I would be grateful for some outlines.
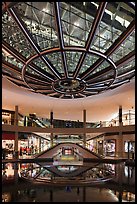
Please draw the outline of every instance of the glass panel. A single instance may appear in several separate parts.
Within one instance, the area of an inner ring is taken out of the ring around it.
[[[118,75],[119,75],[126,72],[133,70],[135,70],[135,59],[129,62],[125,65],[120,67],[117,69],[118,73]]]
[[[66,54],[67,63],[69,75],[71,76],[73,73],[76,67],[80,57],[82,53],[83,52],[71,52],[67,51]]]
[[[48,73],[52,74],[52,73],[46,65],[42,60],[41,58],[37,58],[33,60],[34,65],[35,64],[43,70],[47,71]]]
[[[84,72],[91,66],[99,59],[99,57],[91,54],[87,54],[84,61],[79,73],[80,73],[80,74]]]
[[[40,76],[40,74],[39,74],[32,69],[28,66],[26,66],[26,75],[27,73],[27,72],[34,75]]]
[[[33,80],[32,78],[29,77],[27,77],[27,73],[30,73],[31,74],[31,77],[33,77],[34,79],[35,80],[35,78],[37,78],[40,79],[38,81],[40,80],[42,82],[43,81],[43,83],[46,82],[46,78],[42,74],[39,74],[39,73],[32,69],[28,66],[26,67],[26,74],[25,75],[26,75],[25,79],[27,80],[29,83],[30,79]],[[36,62],[35,63],[36,64]],[[37,80],[36,81],[37,81]],[[35,82],[35,81],[34,82]]]
[[[101,65],[94,70],[90,75],[92,75],[100,71],[101,71],[106,68],[110,66],[110,64],[106,61],[104,61]]]
[[[62,60],[61,53],[59,52],[55,52],[57,53],[51,53],[46,55],[51,62],[54,66],[58,72],[63,74],[64,72],[64,70],[62,64]]]
[[[100,82],[101,81],[102,82],[104,80],[110,79],[110,80],[108,81],[112,81],[112,78],[111,80],[110,78],[114,76],[114,75],[113,71],[109,71],[111,72],[105,73],[105,74],[100,76],[100,77],[95,78],[94,81],[97,82],[95,81]],[[107,80],[106,85],[108,82]]]
[[[122,43],[118,49],[111,55],[110,56],[111,59],[115,62],[119,60],[124,57],[124,56],[128,54],[132,51],[135,50],[135,31],[127,38],[127,40],[123,42],[125,43]]]
[[[27,58],[37,53],[33,50],[29,43],[26,43],[27,40],[26,39],[21,31],[15,22],[12,18],[7,12],[5,12],[2,17],[2,32],[3,40],[5,41],[12,47],[20,53]]]
[[[131,22],[135,16],[135,13],[129,11],[129,6],[122,2],[108,2],[106,9],[101,21],[99,28],[98,28],[94,39],[92,45],[91,43],[91,48],[98,50],[104,53],[115,41],[121,34],[124,30],[126,30],[128,26]]]
[[[10,63],[21,69],[22,69],[23,65],[20,61],[15,58],[13,57],[15,56],[13,56],[3,49],[2,50],[2,57],[4,61],[5,59],[5,61]]]
[[[50,48],[59,46],[57,37],[55,29],[55,19],[53,15],[53,6],[51,3],[47,2],[30,2],[32,3],[27,3],[26,6],[24,6],[22,7],[23,11],[23,15],[20,15],[22,19],[26,25],[27,29],[28,29],[39,46],[41,50],[49,49]]]
[[[92,18],[84,12],[77,9],[70,5],[66,5],[63,1],[61,4],[61,15],[63,34],[65,46],[85,46],[85,43],[87,39],[92,23],[94,18],[92,16]]]

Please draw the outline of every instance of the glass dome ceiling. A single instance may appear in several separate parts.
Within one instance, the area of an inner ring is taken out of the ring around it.
[[[34,92],[43,94],[52,97],[66,99],[70,99],[81,98],[95,95],[115,88],[125,83],[127,83],[135,77],[135,2],[17,2],[2,2],[2,75],[15,84],[30,90]]]

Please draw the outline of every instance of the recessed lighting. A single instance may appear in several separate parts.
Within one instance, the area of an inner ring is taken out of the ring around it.
[[[75,27],[76,26],[79,26],[79,23],[78,22],[74,22]]]
[[[48,14],[49,10],[50,9],[43,8],[42,10],[43,12],[47,12]]]

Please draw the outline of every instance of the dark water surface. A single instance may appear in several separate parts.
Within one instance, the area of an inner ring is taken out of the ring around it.
[[[2,164],[2,202],[135,202],[135,167],[127,166],[123,163],[114,164],[102,163],[94,163],[74,164],[56,164],[43,162],[41,163],[10,163]]]

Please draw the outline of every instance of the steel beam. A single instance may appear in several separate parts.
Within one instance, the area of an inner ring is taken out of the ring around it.
[[[53,2],[54,6],[55,19],[57,32],[58,37],[59,41],[59,46],[61,50],[62,62],[64,70],[65,77],[68,78],[68,72],[66,60],[66,56],[64,50],[63,52],[64,46],[63,32],[62,27],[61,21],[60,6],[60,2]]]
[[[59,80],[61,77],[61,75],[59,73],[51,63],[48,59],[48,58],[41,55],[41,51],[39,47],[35,41],[34,40],[32,36],[25,25],[25,24],[17,13],[16,9],[15,8],[11,8],[9,9],[8,10],[8,11],[15,21],[25,36],[28,41],[36,52],[37,52],[39,56],[48,67],[50,69],[54,76],[56,76]]]
[[[95,17],[93,22],[92,27],[89,33],[88,38],[85,45],[86,50],[89,51],[90,46],[95,36],[96,32],[101,20],[105,10],[107,3],[108,2],[101,2],[97,11],[97,13],[96,17]],[[80,70],[86,56],[86,53],[82,53],[76,68],[74,72],[74,73],[73,77],[76,78]]]
[[[14,47],[9,46],[9,44],[4,41],[2,41],[2,46],[7,52],[13,56],[18,60],[24,64],[26,64],[27,60],[27,59],[13,48]],[[39,74],[40,74],[49,81],[54,81],[53,76],[49,73],[44,70],[43,70],[33,63],[30,63],[28,66],[34,71]],[[41,73],[42,71],[42,75]]]
[[[105,55],[108,57],[112,54],[113,54],[116,49],[118,49],[118,48],[132,33],[135,29],[135,20],[133,20],[128,27],[118,38],[109,48],[104,54]],[[94,71],[97,67],[101,65],[104,60],[105,59],[98,59],[93,65],[88,68],[85,72],[80,75],[80,78],[83,79],[87,78],[90,73]]]

